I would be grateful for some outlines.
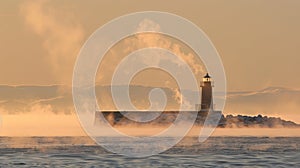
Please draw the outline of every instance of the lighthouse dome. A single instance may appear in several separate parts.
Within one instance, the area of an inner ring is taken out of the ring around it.
[[[204,78],[211,78],[207,72],[206,75],[205,74]]]

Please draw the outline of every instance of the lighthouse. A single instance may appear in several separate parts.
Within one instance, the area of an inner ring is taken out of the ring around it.
[[[202,89],[201,100],[201,104],[197,104],[196,106],[196,110],[202,112],[208,112],[209,110],[213,111],[213,97],[212,92],[213,82],[210,75],[207,73],[203,78],[200,85]]]
[[[213,109],[213,104],[212,93],[212,89],[213,85],[211,79],[211,78],[208,73],[203,77],[203,79],[201,83],[202,92],[201,103],[201,111],[208,111],[209,109]]]

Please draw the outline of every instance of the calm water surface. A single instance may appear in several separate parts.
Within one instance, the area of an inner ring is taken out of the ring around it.
[[[144,158],[130,158],[110,153],[101,147],[96,145],[89,139],[85,137],[36,137],[20,138],[0,137],[0,167],[144,167],[235,167],[300,167],[300,137],[281,137],[274,138],[264,137],[212,137],[203,143],[197,143],[197,138],[190,137],[185,139],[181,143],[169,150],[161,154]]]

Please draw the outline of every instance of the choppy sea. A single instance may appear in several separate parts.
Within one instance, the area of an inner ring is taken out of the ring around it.
[[[94,144],[93,141],[86,137],[0,137],[0,167],[92,167],[99,167],[103,168],[120,167],[140,167],[144,168],[149,167],[237,167],[300,167],[300,137],[211,137],[203,143],[197,142],[197,137],[188,137],[172,148],[160,154],[142,158],[132,158],[111,153],[100,146]]]

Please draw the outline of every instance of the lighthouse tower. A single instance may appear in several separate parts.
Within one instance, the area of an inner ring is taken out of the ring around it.
[[[209,110],[213,110],[213,102],[212,91],[213,83],[211,79],[211,78],[208,73],[203,77],[201,84],[202,91],[201,104],[197,104],[196,106],[196,110],[199,111],[204,112],[208,112]]]
[[[213,109],[213,105],[212,92],[212,87],[213,87],[212,83],[211,78],[208,73],[203,77],[203,81],[201,83],[202,90],[201,105],[201,111],[208,111],[209,109]]]

